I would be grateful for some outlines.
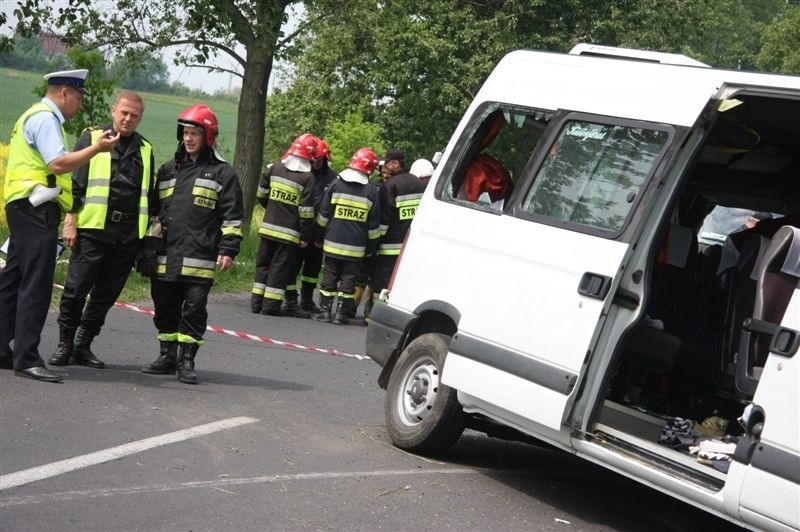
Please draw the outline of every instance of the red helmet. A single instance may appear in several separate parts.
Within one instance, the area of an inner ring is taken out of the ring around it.
[[[218,133],[218,122],[217,118],[208,106],[201,104],[197,104],[188,108],[181,113],[178,118],[177,138],[179,142],[183,140],[183,128],[186,126],[200,127],[204,130],[206,145],[211,148],[215,144]]]
[[[315,158],[317,151],[317,139],[310,133],[305,133],[299,136],[298,136],[286,152],[287,155],[294,155],[311,161]]]
[[[316,158],[325,158],[330,161],[330,151],[328,146],[324,140],[317,138],[317,147]]]
[[[354,169],[365,173],[369,175],[374,171],[378,164],[378,159],[374,151],[369,148],[360,148],[354,152],[349,163],[348,168]]]

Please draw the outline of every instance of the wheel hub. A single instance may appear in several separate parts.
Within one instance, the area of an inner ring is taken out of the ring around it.
[[[400,413],[403,420],[410,425],[417,424],[427,416],[435,403],[439,382],[438,371],[435,365],[429,362],[425,362],[414,367],[408,372],[402,390],[403,397],[400,403]]]

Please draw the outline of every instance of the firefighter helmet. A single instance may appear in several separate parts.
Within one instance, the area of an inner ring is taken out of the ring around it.
[[[317,138],[317,147],[316,158],[324,158],[330,161],[330,152],[329,148],[327,144],[323,139]]]
[[[287,151],[285,155],[294,155],[302,158],[311,161],[315,158],[317,150],[317,139],[310,133],[304,133],[297,137]]]
[[[208,106],[201,104],[197,104],[188,108],[181,113],[178,118],[177,138],[180,143],[183,138],[183,130],[185,126],[199,127],[204,130],[206,145],[210,148],[214,146],[218,133],[218,119]]]
[[[369,175],[374,171],[378,164],[378,158],[374,151],[369,148],[360,148],[354,152],[349,163],[348,167],[365,173]]]
[[[414,161],[409,171],[412,174],[419,178],[433,176],[434,168],[431,162],[426,159],[419,159]]]

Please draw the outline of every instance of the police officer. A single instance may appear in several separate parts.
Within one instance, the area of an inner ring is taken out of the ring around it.
[[[207,300],[213,281],[216,267],[221,271],[228,271],[239,251],[242,237],[243,201],[239,180],[232,167],[222,160],[214,149],[218,132],[218,119],[208,106],[197,104],[183,111],[178,118],[177,134],[179,146],[174,159],[161,166],[157,174],[160,203],[159,224],[162,229],[161,245],[158,250],[156,270],[151,280],[151,292],[155,309],[154,321],[160,343],[160,356],[141,370],[146,373],[169,374],[177,372],[179,381],[189,384],[197,384],[194,361],[198,348],[202,345],[207,323]]]
[[[111,109],[113,122],[109,125],[84,131],[76,145],[76,150],[89,145],[106,130],[121,134],[119,141],[110,153],[99,155],[73,173],[73,211],[66,215],[64,226],[64,240],[77,238],[70,260],[67,278],[60,302],[59,325],[59,342],[55,354],[47,361],[52,365],[64,366],[71,362],[95,368],[103,368],[104,364],[90,349],[91,340],[99,334],[107,313],[123,289],[140,246],[140,239],[144,236],[150,216],[157,213],[152,146],[136,130],[144,111],[144,102],[136,92],[122,91],[116,97]],[[91,290],[91,296],[87,305],[86,298]]]
[[[286,288],[283,312],[287,315],[306,318],[319,312],[319,308],[315,304],[313,300],[313,293],[319,281],[319,275],[322,265],[322,249],[314,245],[308,245],[299,251],[297,267],[297,274]],[[330,185],[337,177],[337,173],[329,166],[330,152],[328,145],[324,140],[317,138],[317,148],[315,157],[311,164],[315,182],[314,193],[315,219],[318,211],[325,192]],[[298,298],[296,284],[298,276],[301,284],[300,303],[296,302]]]
[[[314,244],[322,247],[325,259],[320,290],[320,312],[313,317],[319,321],[331,321],[333,299],[338,295],[338,305],[332,320],[334,324],[347,324],[355,315],[355,283],[360,271],[361,260],[374,253],[378,243],[380,218],[377,189],[369,183],[369,176],[376,168],[379,159],[370,148],[359,148],[352,156],[348,166],[330,186],[322,201],[317,218],[317,232]]]
[[[63,122],[76,115],[81,108],[83,96],[87,93],[84,86],[88,70],[58,71],[44,76],[48,83],[45,97],[26,111],[16,122],[11,136],[4,188],[5,207],[10,233],[6,267],[0,273],[0,367],[13,368],[18,376],[58,383],[64,377],[47,369],[37,350],[51,299],[61,210],[67,212],[72,209],[71,171],[87,163],[95,155],[112,149],[120,136],[105,131],[90,145],[78,151],[66,152]],[[9,346],[14,340],[13,352]]]
[[[314,179],[311,164],[316,155],[317,139],[309,133],[304,133],[296,138],[282,159],[269,166],[260,181],[257,193],[257,200],[265,209],[263,220],[259,227],[260,244],[257,254],[253,288],[251,292],[251,312],[279,316],[287,285],[295,281],[297,270],[297,258],[300,249],[306,247],[313,237],[314,211]]]

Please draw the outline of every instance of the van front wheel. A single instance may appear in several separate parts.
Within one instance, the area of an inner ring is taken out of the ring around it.
[[[449,337],[441,334],[429,333],[415,338],[402,352],[390,376],[385,397],[385,416],[388,432],[394,444],[403,449],[415,452],[433,454],[447,450],[459,437],[464,430],[466,418],[457,400],[456,391],[440,383],[441,370],[448,351]]]

